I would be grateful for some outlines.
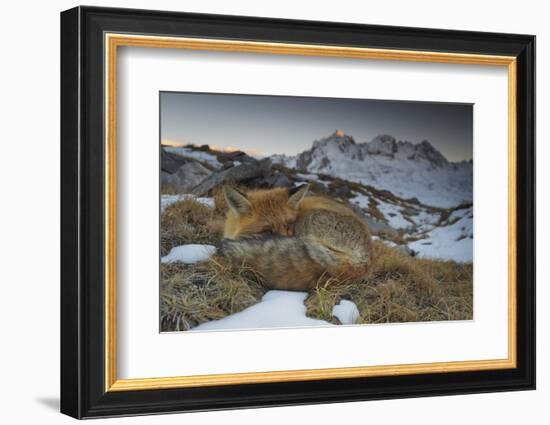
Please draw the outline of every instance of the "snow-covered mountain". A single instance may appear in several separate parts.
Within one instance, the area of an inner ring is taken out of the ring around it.
[[[425,205],[448,208],[467,202],[472,202],[473,174],[473,163],[465,161],[458,163],[450,162],[426,140],[416,144],[406,141],[397,141],[392,135],[379,135],[370,142],[358,143],[350,135],[346,135],[342,130],[337,130],[330,136],[313,142],[312,148],[295,156],[275,155],[271,157],[273,161],[302,172],[324,174],[374,187],[380,190],[387,190],[403,198],[416,198]]]

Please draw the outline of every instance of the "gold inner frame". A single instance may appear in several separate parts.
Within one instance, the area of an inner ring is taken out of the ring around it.
[[[515,368],[517,363],[516,354],[516,259],[517,249],[516,208],[516,86],[516,58],[512,56],[502,56],[402,50],[261,42],[135,35],[107,33],[105,37],[105,189],[105,377],[105,391],[121,391],[277,382],[415,374],[420,373],[439,373],[504,369]],[[270,54],[334,57],[346,58],[500,66],[507,67],[508,77],[508,304],[508,357],[504,359],[351,367],[244,373],[125,379],[118,379],[116,371],[117,354],[116,296],[116,207],[116,153],[117,49],[121,46],[239,52]]]

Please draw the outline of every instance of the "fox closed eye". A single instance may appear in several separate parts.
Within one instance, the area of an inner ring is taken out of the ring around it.
[[[282,225],[277,229],[278,233],[284,236],[293,236],[294,234],[294,220],[289,222]]]

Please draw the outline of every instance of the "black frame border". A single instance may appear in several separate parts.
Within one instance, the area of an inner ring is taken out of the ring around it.
[[[80,6],[61,13],[61,412],[76,418],[83,418],[321,403],[535,389],[535,37],[530,35],[491,33],[246,17]],[[441,373],[278,383],[249,384],[209,387],[111,392],[104,391],[104,232],[104,122],[104,32],[110,32],[341,46],[514,56],[517,60],[517,368],[490,371]]]

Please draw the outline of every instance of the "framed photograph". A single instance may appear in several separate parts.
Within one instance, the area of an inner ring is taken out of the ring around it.
[[[61,412],[79,418],[535,389],[535,134],[535,36],[87,7],[78,7],[61,13],[61,191],[62,195],[61,364]]]

